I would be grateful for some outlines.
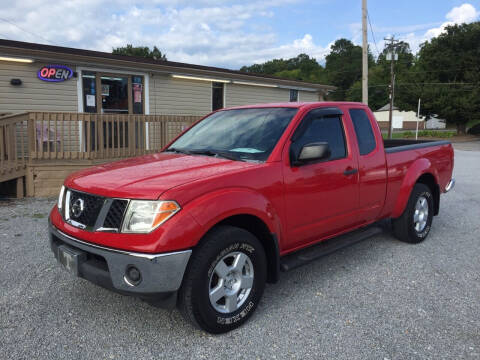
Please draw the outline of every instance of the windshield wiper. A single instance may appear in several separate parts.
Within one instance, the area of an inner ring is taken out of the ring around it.
[[[214,156],[223,158],[235,161],[246,161],[242,159],[227,152],[223,151],[214,150],[206,149],[200,149],[198,150],[189,150],[189,154],[202,155],[210,156]]]
[[[171,147],[167,149],[163,152],[173,152],[185,154],[190,154],[190,151],[185,149],[175,148]]]

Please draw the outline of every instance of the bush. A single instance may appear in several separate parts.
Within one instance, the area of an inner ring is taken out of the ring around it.
[[[450,138],[457,134],[456,133],[455,131],[440,131],[426,130],[422,130],[418,132],[418,137],[421,138],[429,137],[436,138]],[[415,132],[411,131],[406,131],[402,132],[394,132],[392,138],[395,139],[410,139],[415,138]],[[383,138],[387,140],[388,136],[386,133],[383,133]]]
[[[480,123],[479,123],[475,125],[468,130],[468,134],[475,135],[480,135]]]

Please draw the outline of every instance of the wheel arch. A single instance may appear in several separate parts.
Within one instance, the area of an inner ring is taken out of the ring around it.
[[[440,199],[440,188],[434,176],[430,173],[423,173],[417,180],[415,184],[421,183],[429,187],[431,192],[432,192],[434,203],[434,215],[438,215],[439,211]]]
[[[437,215],[439,211],[440,195],[440,191],[437,172],[428,159],[422,158],[413,163],[405,175],[399,191],[396,203],[391,217],[394,218],[401,216],[404,211],[409,199],[414,186],[418,183],[424,184],[431,189],[434,200],[434,215]]]

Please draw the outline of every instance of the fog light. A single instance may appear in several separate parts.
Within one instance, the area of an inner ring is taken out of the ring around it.
[[[124,279],[127,284],[131,286],[136,286],[140,283],[142,279],[140,270],[134,266],[132,265],[131,265],[127,267],[125,274]]]

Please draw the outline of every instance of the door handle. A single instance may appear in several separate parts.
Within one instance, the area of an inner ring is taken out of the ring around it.
[[[358,169],[351,168],[347,168],[344,172],[344,175],[347,176],[353,175],[357,173],[358,171]]]

